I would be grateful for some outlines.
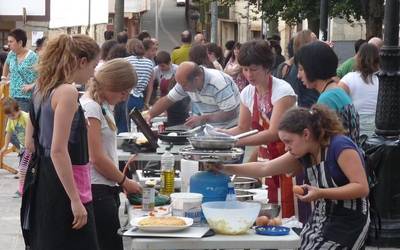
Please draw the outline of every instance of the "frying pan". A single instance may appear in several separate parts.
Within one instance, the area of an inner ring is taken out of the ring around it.
[[[159,139],[165,142],[170,143],[177,145],[181,145],[186,144],[189,142],[188,139],[189,134],[185,133],[187,131],[181,130],[167,130],[169,131],[159,133],[158,135]],[[171,135],[171,133],[175,133],[178,135]]]
[[[234,136],[199,136],[189,137],[189,140],[192,146],[196,149],[200,149],[205,150],[203,149],[225,150],[229,150],[234,147],[236,142],[241,138],[249,136],[260,132],[256,129]]]

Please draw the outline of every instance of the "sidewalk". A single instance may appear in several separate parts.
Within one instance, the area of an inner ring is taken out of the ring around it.
[[[18,186],[19,180],[14,178],[14,175],[2,169],[0,171],[0,250],[26,250],[20,229],[20,221],[19,217],[21,198],[13,198]],[[18,158],[16,154],[10,154],[5,157],[5,162],[14,167],[18,166]],[[120,212],[120,218],[122,226],[126,223],[127,217],[123,212],[124,207],[121,203]],[[124,249],[130,249],[130,240],[127,238],[124,239]]]
[[[19,180],[14,178],[14,175],[2,169],[0,171],[0,223],[1,227],[0,234],[0,249],[9,250],[24,250],[25,248],[23,240],[20,229],[19,218],[19,213],[21,198],[12,198],[17,190],[18,186]],[[5,157],[5,162],[12,166],[18,166],[18,158],[16,154]]]
[[[19,218],[19,213],[21,198],[13,198],[14,194],[17,190],[19,179],[14,179],[14,175],[4,170],[0,170],[0,250],[25,250],[24,244],[20,229]],[[5,162],[13,166],[18,166],[18,159],[16,154],[5,157]],[[128,216],[123,213],[124,204],[121,204],[120,211],[120,218],[122,226],[126,221]],[[129,238],[124,238],[124,249],[130,250],[130,242]],[[366,250],[372,250],[378,248],[367,247]],[[379,248],[389,250],[396,248]]]

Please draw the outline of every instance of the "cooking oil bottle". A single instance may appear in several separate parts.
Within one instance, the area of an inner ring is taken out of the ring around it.
[[[174,155],[169,152],[170,151],[165,151],[165,152],[161,157],[161,164],[160,189],[160,193],[166,195],[170,196],[169,195],[174,192],[174,180],[175,176],[174,165],[175,161],[174,159]]]

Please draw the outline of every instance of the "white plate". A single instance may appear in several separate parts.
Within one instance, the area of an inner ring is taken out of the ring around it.
[[[139,225],[139,222],[144,219],[149,217],[150,216],[145,216],[147,217],[134,218],[131,222],[132,225],[137,227],[141,230],[143,231],[154,232],[171,232],[180,231],[185,229],[189,227],[193,224],[193,220],[192,218],[182,217],[176,217],[182,219],[185,221],[186,225],[180,226],[143,226]]]

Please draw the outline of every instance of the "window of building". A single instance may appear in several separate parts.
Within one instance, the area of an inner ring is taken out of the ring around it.
[[[8,43],[7,40],[9,32],[8,30],[0,30],[0,44],[1,48]]]

